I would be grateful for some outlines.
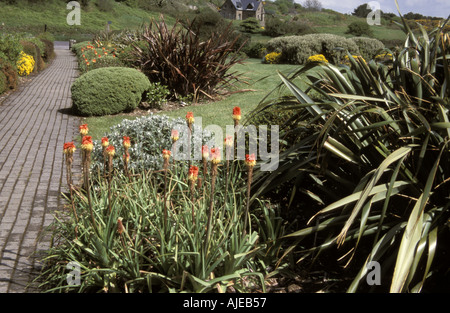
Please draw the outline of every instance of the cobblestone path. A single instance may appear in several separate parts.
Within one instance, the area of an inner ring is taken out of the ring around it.
[[[79,119],[66,113],[71,105],[70,87],[77,75],[75,56],[65,47],[55,46],[56,57],[50,66],[12,94],[8,96],[0,107],[0,293],[8,293],[39,292],[35,283],[31,283],[40,268],[38,254],[49,247],[49,234],[41,238],[44,230],[53,220],[53,212],[62,206],[63,201],[61,193],[66,191],[64,159],[62,151],[64,142],[73,141],[78,132]]]

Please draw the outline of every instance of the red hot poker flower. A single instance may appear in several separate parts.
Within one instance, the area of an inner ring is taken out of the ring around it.
[[[63,148],[64,152],[64,154],[73,154],[76,149],[76,148],[73,142],[68,142],[66,143],[65,143]]]
[[[241,111],[240,107],[237,106],[233,108],[233,118],[235,121],[239,121],[241,118]]]
[[[173,142],[174,142],[178,141],[179,137],[179,133],[178,130],[173,129],[171,132],[171,138]]]
[[[202,148],[202,158],[208,160],[209,156],[209,147],[207,145],[203,145]]]
[[[89,130],[88,131],[88,127],[87,124],[84,124],[79,126],[80,134],[84,136],[86,136],[87,135]]]
[[[221,159],[221,156],[219,148],[212,148],[211,151],[211,161],[213,164],[217,164],[220,163]]]
[[[191,166],[189,169],[189,180],[192,181],[196,181],[198,178],[198,174],[199,170],[197,166]]]
[[[101,143],[103,147],[108,147],[109,145],[109,141],[107,137],[104,137],[101,139]]]
[[[247,166],[252,167],[256,165],[256,159],[254,154],[250,154],[252,155],[247,154],[245,158],[245,162]]]
[[[115,154],[115,147],[111,145],[109,145],[106,149],[106,151],[107,155],[112,156],[116,155]]]
[[[186,117],[186,119],[189,125],[195,122],[193,121],[195,120],[194,117],[193,112],[187,112]]]
[[[87,151],[91,151],[93,150],[93,146],[92,137],[90,136],[84,136],[82,140],[82,144],[81,147],[82,149]]]
[[[225,139],[224,142],[225,140],[225,145],[228,147],[232,147],[233,145],[233,136],[229,135],[228,136],[227,135]]]
[[[123,146],[127,149],[131,146],[130,137],[124,136],[123,139]]]
[[[171,151],[169,150],[163,149],[162,154],[163,152],[163,158],[165,159],[169,159],[171,154]]]

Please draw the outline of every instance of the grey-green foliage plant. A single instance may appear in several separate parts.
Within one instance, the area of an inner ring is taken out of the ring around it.
[[[444,25],[428,32],[419,24],[420,35],[414,34],[403,19],[402,27],[407,36],[403,49],[393,53],[393,64],[388,65],[349,56],[351,66],[337,66],[326,63],[305,65],[289,78],[280,73],[281,87],[290,92],[291,96],[281,98],[268,96],[255,111],[258,115],[269,109],[290,113],[291,118],[284,123],[280,137],[287,141],[281,154],[279,168],[271,173],[256,172],[254,182],[255,197],[270,193],[277,185],[289,186],[291,203],[301,195],[303,200],[307,199],[314,212],[308,223],[284,238],[295,241],[287,251],[298,248],[299,261],[305,262],[332,247],[341,251],[343,264],[357,272],[352,283],[348,285],[348,292],[366,290],[364,284],[370,262],[380,262],[384,275],[381,280],[386,281],[378,290],[394,292],[421,292],[428,280],[447,273],[448,265],[443,248],[449,235],[450,203],[449,199],[450,165],[450,123],[449,119],[450,99],[450,70],[449,66],[450,42],[449,34],[443,32]],[[295,82],[300,79],[308,84],[309,89],[301,90]],[[314,100],[307,95],[312,91],[321,94],[322,98]],[[308,241],[313,235],[317,240]]]
[[[144,94],[150,87],[150,83],[147,77],[136,69],[119,67],[107,67],[96,69],[88,72],[77,78],[71,87],[73,106],[74,111],[80,115],[89,116],[97,116],[114,114],[135,109],[140,103]]]
[[[171,133],[173,129],[178,129],[182,130],[186,125],[186,120],[179,118],[173,119],[165,115],[155,115],[151,113],[147,116],[131,120],[124,120],[119,124],[111,127],[109,132],[105,134],[111,144],[117,149],[118,153],[123,154],[120,150],[122,146],[123,136],[129,136],[131,141],[131,146],[129,150],[130,158],[134,161],[130,163],[130,169],[136,172],[144,170],[154,170],[162,168],[163,161],[161,155],[163,149],[172,150]],[[208,131],[202,129],[200,125],[194,123],[191,137],[192,145],[192,156],[196,147],[195,143],[199,143],[200,146],[205,143],[214,140],[212,134]],[[100,144],[94,146],[93,157],[93,168],[103,168],[102,151]],[[122,161],[119,159],[115,159],[114,164],[114,168],[122,168]],[[180,159],[187,159],[185,151],[180,146]],[[182,140],[186,133],[180,132],[180,140]]]

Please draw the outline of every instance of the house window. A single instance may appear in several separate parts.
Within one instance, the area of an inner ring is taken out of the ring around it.
[[[238,16],[238,20],[241,20],[242,18],[241,13],[239,13]]]

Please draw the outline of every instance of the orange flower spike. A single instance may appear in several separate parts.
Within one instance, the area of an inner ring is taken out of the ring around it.
[[[124,161],[128,164],[129,163],[130,155],[128,152],[127,153],[123,155],[123,157]]]
[[[221,161],[221,154],[219,148],[212,148],[211,151],[211,162],[214,164],[219,164]]]
[[[93,146],[92,137],[90,136],[84,136],[82,140],[82,144],[81,147],[82,149],[87,151],[91,151],[93,150]]]
[[[245,158],[245,162],[248,167],[254,167],[256,164],[256,159],[254,154],[247,154]]]
[[[189,169],[189,174],[188,176],[189,180],[194,182],[197,181],[198,177],[199,168],[196,166],[191,166]]]
[[[229,135],[230,136],[226,136],[225,140],[224,140],[226,147],[232,147],[233,145],[233,136]]]
[[[206,160],[210,159],[209,158],[209,149],[207,145],[203,145],[202,148],[202,158]]]
[[[115,147],[111,145],[110,145],[106,148],[106,152],[108,156],[114,156],[115,154]]]
[[[93,58],[92,63],[96,63],[96,59],[94,59]]]
[[[109,141],[107,137],[103,137],[101,140],[101,143],[102,147],[108,147],[109,145]]]
[[[171,152],[172,151],[168,150],[165,149],[161,152],[163,153],[163,157],[165,160],[170,158]]]
[[[193,124],[195,120],[194,117],[193,112],[187,112],[186,117],[186,121],[187,119],[188,125],[189,125]]]
[[[179,137],[179,133],[178,130],[173,129],[171,133],[171,138],[173,142],[174,142],[178,141]]]
[[[73,142],[69,142],[65,143],[63,148],[64,154],[66,154],[70,155],[74,153],[76,149],[76,148]]]
[[[240,107],[236,106],[233,109],[233,120],[236,122],[240,120],[241,118],[241,111]]]
[[[88,130],[88,125],[86,124],[81,125],[79,127],[80,133],[82,136],[86,136],[88,134],[89,128]]]
[[[126,149],[130,148],[131,144],[130,139],[130,137],[124,136],[123,137],[123,145]]]

